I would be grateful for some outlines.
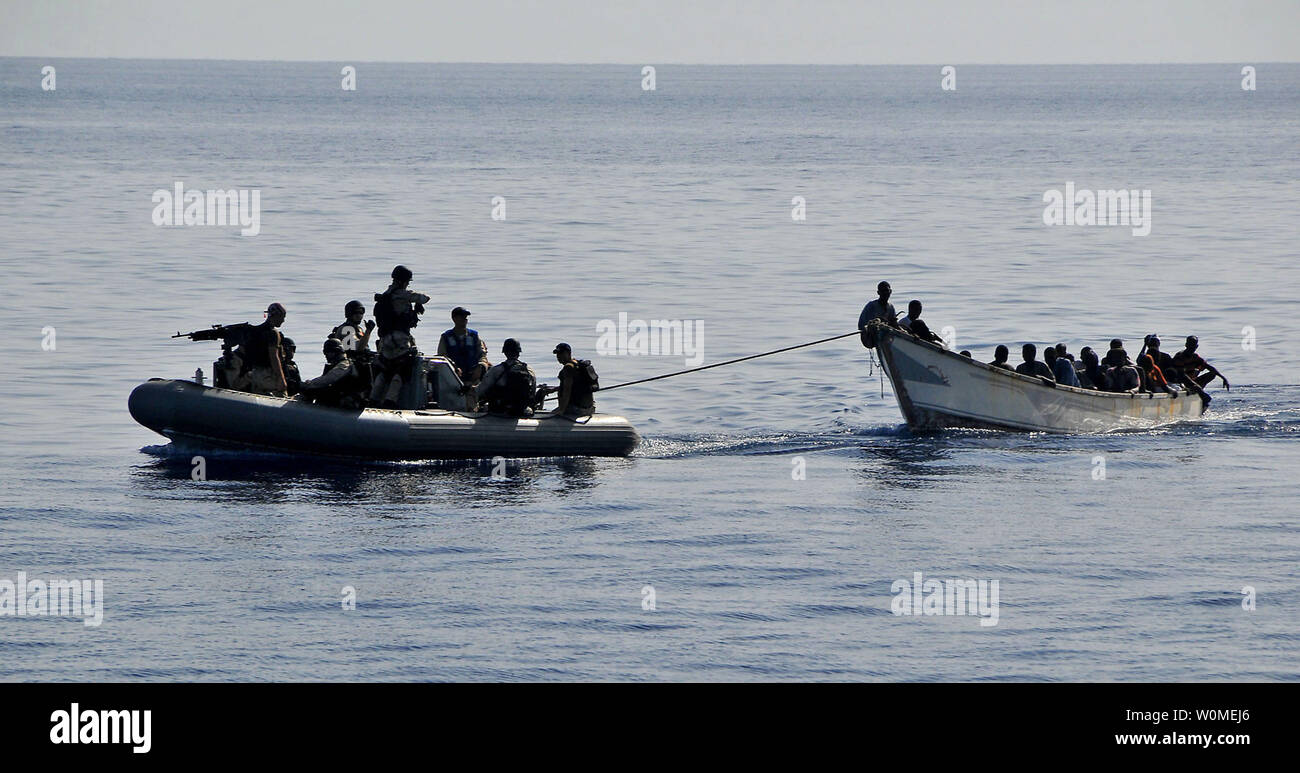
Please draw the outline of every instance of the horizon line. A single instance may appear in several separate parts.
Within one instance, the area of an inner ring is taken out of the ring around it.
[[[939,62],[701,62],[667,61],[614,62],[610,61],[464,61],[409,59],[355,59],[343,58],[283,59],[207,57],[79,56],[59,55],[51,56],[0,54],[0,59],[26,59],[45,60],[56,59],[118,61],[233,62],[303,64],[333,63],[471,65],[544,66],[616,66],[639,67],[647,66],[728,67],[890,67],[981,66],[1040,67],[1051,66],[1163,66],[1218,65],[1300,64],[1300,60],[1286,60],[1264,61],[1256,60],[1174,61],[1122,61],[1036,62],[1015,62],[946,60]]]

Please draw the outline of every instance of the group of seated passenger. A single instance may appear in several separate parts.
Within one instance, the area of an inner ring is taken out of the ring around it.
[[[1022,362],[1014,366],[1008,362],[1009,350],[1004,344],[996,347],[994,360],[988,365],[1043,379],[1053,384],[1110,392],[1178,394],[1177,386],[1182,385],[1208,402],[1209,396],[1203,389],[1215,378],[1222,379],[1226,388],[1230,388],[1227,378],[1196,353],[1199,343],[1196,336],[1188,336],[1183,350],[1172,356],[1162,351],[1160,339],[1154,335],[1148,335],[1135,363],[1129,356],[1121,339],[1113,339],[1104,357],[1100,357],[1091,347],[1083,347],[1077,360],[1063,343],[1045,347],[1041,362],[1037,357],[1037,346],[1029,342],[1022,346]]]

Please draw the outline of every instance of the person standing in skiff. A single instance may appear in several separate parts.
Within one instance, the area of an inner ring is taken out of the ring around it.
[[[371,402],[383,408],[395,408],[405,379],[417,362],[418,353],[411,329],[417,325],[425,304],[430,301],[429,296],[410,290],[409,286],[414,274],[404,266],[398,264],[391,273],[392,283],[384,293],[375,295],[374,312],[379,331],[378,356],[379,373],[375,377],[370,397]]]

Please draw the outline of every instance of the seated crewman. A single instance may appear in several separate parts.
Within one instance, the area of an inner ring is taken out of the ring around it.
[[[453,328],[444,331],[439,339],[438,355],[449,358],[457,369],[457,373],[465,384],[477,385],[481,380],[490,366],[487,356],[487,347],[476,330],[466,327],[471,311],[459,306],[452,310],[451,315],[454,324]]]
[[[530,367],[519,359],[523,349],[517,340],[509,337],[503,344],[502,351],[506,359],[490,368],[476,388],[465,384],[464,390],[474,390],[481,407],[486,401],[487,411],[517,417],[532,416],[532,405],[536,389],[536,376]]]
[[[329,338],[324,342],[323,351],[327,362],[321,376],[302,383],[301,390],[304,399],[318,404],[353,409],[365,408],[366,396],[369,385],[338,339]]]
[[[538,390],[538,398],[542,397],[552,391],[558,391],[559,405],[553,410],[555,414],[573,417],[586,416],[595,413],[594,392],[599,389],[598,376],[590,360],[578,360],[573,357],[570,345],[566,343],[559,343],[553,351],[562,368],[558,376],[559,388],[543,387]]]

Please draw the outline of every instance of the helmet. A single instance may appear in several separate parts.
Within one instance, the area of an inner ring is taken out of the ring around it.
[[[292,338],[285,336],[282,339],[282,344],[283,348],[288,349],[296,350],[296,345]]]
[[[327,338],[323,345],[323,353],[327,354],[333,351],[339,352],[343,352],[343,347],[341,342],[335,338]]]
[[[502,352],[508,355],[512,353],[517,354],[522,353],[522,348],[519,342],[513,338],[508,338],[503,342]]]
[[[358,300],[351,300],[345,306],[345,314],[349,315],[357,311],[364,313],[366,309],[363,303]]]
[[[402,265],[398,265],[392,270],[391,277],[396,280],[403,281],[408,281],[413,278],[413,274],[409,269]]]

